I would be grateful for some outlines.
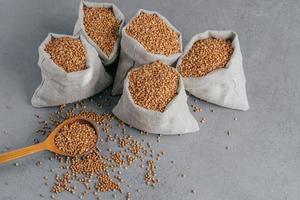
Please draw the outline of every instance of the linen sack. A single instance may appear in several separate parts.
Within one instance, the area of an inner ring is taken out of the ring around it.
[[[114,115],[124,122],[137,129],[151,133],[168,135],[181,134],[198,131],[199,130],[199,126],[196,120],[191,113],[188,106],[187,102],[187,98],[182,79],[180,78],[179,82],[178,93],[173,99],[167,106],[164,112],[161,112],[144,108],[134,103],[133,99],[128,88],[129,88],[129,76],[132,71],[130,71],[125,79],[124,84],[123,93],[117,105],[113,109],[112,111]]]
[[[180,49],[180,53],[172,54],[174,55],[167,56],[160,54],[156,54],[149,52],[136,40],[128,35],[125,30],[127,28],[131,21],[122,29],[121,48],[120,57],[116,74],[112,91],[112,95],[122,94],[123,88],[123,83],[125,78],[127,74],[130,69],[138,67],[142,65],[151,63],[155,61],[159,60],[169,65],[171,65],[175,63],[181,54],[182,50],[182,36],[180,32],[164,17],[157,12],[140,9],[132,19],[133,19],[137,16],[142,12],[150,14],[156,14],[170,27],[179,35]]]
[[[95,2],[81,1],[80,4],[79,8],[78,19],[76,23],[74,28],[73,35],[83,35],[88,42],[97,50],[98,54],[102,61],[104,65],[108,65],[114,62],[116,59],[119,53],[120,40],[121,34],[121,30],[124,24],[125,20],[125,18],[123,14],[118,8],[118,7],[111,3],[101,3]],[[103,8],[101,7],[108,8],[112,8],[114,14],[117,20],[120,24],[118,35],[119,35],[117,41],[116,41],[112,52],[110,55],[106,55],[100,48],[88,35],[85,30],[85,28],[83,22],[84,16],[84,12],[83,10],[84,6],[88,7],[92,7]]]
[[[194,35],[185,48],[183,55],[179,59],[177,63],[177,68],[180,72],[180,66],[182,59],[188,52],[192,48],[193,44],[199,40],[208,38],[210,37],[226,39],[230,39],[232,42],[232,46],[234,49],[233,53],[230,59],[225,68],[218,69],[209,73],[205,76],[201,77],[183,77],[183,80],[185,88],[189,93],[203,100],[222,106],[226,107],[245,111],[249,109],[246,91],[246,79],[244,73],[242,60],[242,56],[238,36],[236,32],[230,31],[208,31]]]
[[[72,36],[59,34],[49,33],[45,40],[41,44],[38,49],[39,53],[39,57],[38,64],[41,70],[42,76],[42,81],[41,83],[32,96],[31,102],[34,107],[41,107],[54,106],[73,102],[87,98],[96,94],[110,85],[113,79],[106,72],[96,51],[82,36]],[[86,61],[87,69],[68,73],[54,63],[49,54],[44,50],[47,43],[51,41],[52,37],[57,38],[63,37],[80,38],[81,41],[86,51]]]

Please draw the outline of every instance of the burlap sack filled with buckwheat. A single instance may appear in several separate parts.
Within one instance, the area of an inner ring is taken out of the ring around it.
[[[193,46],[197,41],[209,38],[218,38],[226,40],[230,40],[233,48],[233,52],[228,62],[224,68],[220,68],[213,71],[204,76],[198,77],[182,77],[184,83],[185,89],[191,94],[199,98],[212,103],[229,108],[241,110],[245,111],[249,109],[249,107],[246,90],[246,79],[244,74],[241,50],[239,41],[237,33],[230,31],[208,31],[194,35],[185,48],[183,54],[180,58],[177,63],[177,68],[180,73],[180,66],[185,55],[190,51]]]
[[[42,43],[39,48],[39,57],[38,64],[41,70],[42,76],[42,81],[41,83],[34,93],[31,100],[32,105],[36,107],[41,107],[54,106],[73,102],[87,98],[96,94],[110,85],[113,79],[106,72],[100,60],[94,47],[93,47],[87,42],[83,36],[72,36],[59,34],[49,33],[45,40]],[[86,69],[69,73],[54,63],[49,54],[45,50],[47,44],[54,38],[63,38],[61,37],[79,38],[85,50],[86,62]]]
[[[78,19],[75,25],[73,33],[75,35],[83,35],[88,42],[95,48],[102,61],[103,65],[108,65],[115,61],[115,60],[119,54],[120,39],[121,35],[121,30],[125,22],[125,18],[122,12],[118,8],[118,7],[111,3],[103,3],[95,2],[81,1],[79,6]],[[102,15],[94,9],[99,8],[104,8]],[[88,16],[84,16],[86,12]],[[107,8],[112,10],[107,10]]]
[[[113,112],[116,117],[133,127],[146,132],[160,134],[170,135],[179,134],[183,134],[198,131],[199,127],[197,120],[193,116],[190,111],[187,102],[187,98],[182,79],[175,68],[169,67],[171,71],[172,69],[178,76],[177,80],[174,76],[172,80],[170,80],[170,76],[164,76],[166,73],[157,71],[149,77],[142,77],[133,73],[146,69],[144,67],[151,68],[153,64],[161,66],[161,65],[165,65],[160,62],[156,62],[151,64],[142,66],[131,70],[126,77],[124,83],[123,93],[117,105],[113,108]],[[169,96],[168,100],[171,94],[176,94],[171,96],[170,101],[162,101]],[[146,71],[141,71],[143,75],[150,74]],[[161,82],[152,83],[157,79],[161,79]],[[166,83],[172,86],[171,88],[162,83]],[[178,82],[174,88],[174,80]],[[129,82],[134,81],[135,85]],[[138,77],[133,80],[136,75]]]

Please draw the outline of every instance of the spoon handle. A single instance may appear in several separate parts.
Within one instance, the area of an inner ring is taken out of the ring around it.
[[[0,154],[0,164],[2,164],[6,162],[14,160],[28,155],[42,151],[47,149],[47,146],[45,142],[41,143],[30,146],[15,150],[7,152]]]

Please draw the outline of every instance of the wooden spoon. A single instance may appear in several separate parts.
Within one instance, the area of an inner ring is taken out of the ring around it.
[[[97,126],[92,122],[89,120],[79,117],[76,117],[66,120],[56,127],[52,132],[46,139],[44,142],[30,146],[16,150],[15,150],[0,154],[0,164],[20,158],[31,154],[46,150],[49,150],[55,153],[67,156],[80,156],[88,153],[92,151],[96,145],[98,143],[96,141],[95,144],[90,150],[83,153],[79,155],[71,155],[64,152],[58,149],[56,145],[54,140],[56,135],[58,134],[60,129],[64,126],[68,124],[72,124],[76,122],[83,124],[87,124],[91,126],[95,131],[97,137],[97,141],[98,141],[99,135]]]

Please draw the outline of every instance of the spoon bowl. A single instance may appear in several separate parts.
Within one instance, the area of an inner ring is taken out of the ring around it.
[[[28,155],[42,151],[47,150],[51,151],[57,154],[73,157],[76,156],[81,156],[91,152],[95,147],[96,146],[99,139],[99,132],[97,127],[94,122],[91,121],[81,117],[74,117],[64,121],[56,127],[46,139],[44,142],[16,150],[0,154],[0,164],[20,158]],[[55,145],[55,138],[61,129],[63,127],[67,125],[75,123],[76,122],[77,122],[81,124],[86,124],[93,128],[96,135],[96,141],[94,145],[89,150],[84,152],[84,153],[76,155],[72,155],[62,151]]]

